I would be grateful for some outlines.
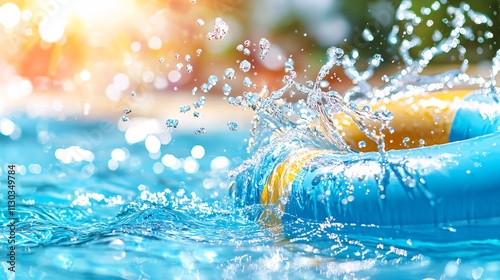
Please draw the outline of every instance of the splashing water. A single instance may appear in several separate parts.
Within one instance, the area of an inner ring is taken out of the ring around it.
[[[393,176],[409,191],[417,188],[427,199],[430,205],[436,205],[435,195],[427,190],[426,182],[419,177],[420,170],[416,170],[408,161],[394,162],[387,157],[385,146],[385,135],[395,130],[389,125],[394,117],[391,112],[384,110],[372,111],[370,107],[357,108],[358,103],[405,95],[412,96],[427,92],[453,88],[460,85],[477,86],[487,94],[498,95],[499,89],[495,87],[495,80],[498,73],[498,63],[499,51],[493,60],[491,79],[466,74],[468,61],[465,57],[466,49],[460,44],[460,40],[474,39],[466,25],[468,18],[475,24],[483,24],[491,28],[491,20],[484,15],[471,11],[469,7],[463,4],[459,7],[448,6],[445,11],[452,20],[447,20],[451,30],[448,36],[441,34],[441,38],[435,46],[423,48],[416,59],[410,54],[410,50],[420,45],[421,40],[412,30],[423,21],[416,13],[410,10],[412,2],[404,0],[396,12],[396,18],[406,27],[400,36],[398,24],[394,26],[388,38],[389,43],[398,47],[398,52],[404,63],[403,69],[390,76],[382,76],[383,86],[373,87],[368,81],[373,76],[374,72],[385,60],[378,53],[369,59],[366,71],[359,71],[355,65],[359,56],[357,49],[346,55],[342,48],[334,47],[328,48],[326,63],[320,68],[315,81],[308,81],[305,85],[296,81],[297,75],[292,57],[285,62],[284,87],[266,94],[245,93],[240,101],[231,104],[249,107],[256,112],[248,150],[252,152],[252,156],[241,165],[229,173],[229,177],[233,178],[242,173],[268,174],[280,165],[280,160],[274,160],[271,166],[266,158],[271,154],[275,157],[284,157],[303,147],[335,150],[339,153],[354,153],[341,135],[335,115],[341,112],[347,115],[366,137],[377,144],[379,154],[378,167],[380,171],[376,178],[379,190],[379,198],[383,204],[387,185]],[[446,54],[456,49],[463,64],[460,68],[431,76],[421,76],[423,71],[434,57]],[[323,91],[321,85],[334,67],[341,67],[354,86],[342,93],[334,91]],[[295,104],[287,102],[285,96],[293,87],[307,97]],[[362,35],[366,41],[373,41],[373,35],[366,28]],[[250,182],[248,189],[259,189],[264,182]],[[337,183],[341,185],[342,177],[339,173],[336,178]],[[425,146],[425,141],[421,138],[418,142],[420,147]],[[357,143],[359,148],[366,147],[366,142]],[[435,4],[431,9],[436,10],[444,7]],[[336,163],[324,163],[329,166]],[[375,123],[379,125],[368,125]]]
[[[80,279],[96,277],[149,279],[159,275],[188,279],[201,278],[205,274],[218,279],[271,278],[307,279],[320,278],[369,278],[375,276],[388,279],[405,275],[411,278],[495,278],[500,270],[499,240],[440,242],[434,231],[389,232],[381,237],[369,234],[372,225],[344,225],[328,220],[321,222],[298,221],[287,226],[299,236],[287,241],[279,230],[254,222],[264,210],[259,206],[235,207],[230,196],[224,195],[231,187],[225,176],[235,177],[240,173],[255,179],[257,174],[247,173],[251,166],[264,174],[277,167],[263,165],[265,157],[282,158],[288,151],[304,147],[330,148],[344,154],[353,153],[337,128],[336,113],[345,112],[368,138],[376,143],[382,159],[369,166],[384,171],[379,179],[380,197],[384,195],[384,182],[392,172],[406,187],[420,189],[432,202],[434,194],[428,193],[417,169],[406,162],[392,162],[385,158],[385,136],[394,117],[390,112],[357,106],[357,101],[388,98],[400,94],[416,94],[464,85],[476,85],[490,95],[500,93],[495,81],[500,71],[500,49],[494,58],[490,78],[467,75],[466,49],[460,45],[461,39],[471,39],[466,22],[490,26],[491,19],[471,10],[465,3],[459,7],[446,6],[436,1],[427,9],[421,10],[422,17],[443,8],[449,16],[450,34],[440,31],[432,36],[437,43],[420,51],[417,58],[410,54],[421,42],[412,28],[424,22],[411,8],[411,1],[404,1],[395,13],[403,28],[395,24],[387,41],[397,47],[404,65],[396,74],[382,76],[383,86],[375,87],[368,82],[377,67],[386,62],[380,55],[372,56],[364,72],[357,69],[358,51],[345,52],[342,48],[332,47],[327,50],[325,63],[314,78],[304,84],[300,83],[293,57],[287,58],[284,65],[283,87],[273,90],[263,85],[258,92],[246,92],[238,96],[228,83],[222,85],[222,93],[230,105],[248,108],[256,112],[248,145],[251,157],[242,162],[245,153],[207,155],[194,145],[214,146],[223,151],[232,143],[244,142],[232,132],[225,133],[226,142],[218,135],[211,135],[204,126],[195,129],[194,134],[204,136],[178,135],[172,140],[171,131],[179,126],[179,119],[171,118],[166,121],[167,132],[144,132],[158,124],[153,120],[148,120],[135,127],[135,117],[124,123],[138,140],[125,133],[128,142],[109,142],[118,131],[90,131],[91,144],[85,149],[66,149],[62,153],[77,151],[76,156],[95,147],[108,156],[105,160],[94,160],[65,163],[65,157],[59,157],[56,163],[44,162],[52,146],[61,146],[66,135],[57,131],[86,131],[86,124],[53,122],[42,120],[35,125],[13,119],[14,127],[22,127],[27,137],[34,137],[36,145],[4,145],[11,155],[23,147],[34,155],[30,160],[48,164],[36,166],[30,162],[19,162],[24,168],[23,189],[20,193],[19,248],[23,249],[19,277],[44,278],[47,271]],[[455,50],[463,57],[462,68],[430,76],[420,75],[433,58]],[[341,68],[354,85],[342,93],[330,90],[325,80],[335,68]],[[222,39],[227,33],[228,25],[218,18],[208,38],[212,40]],[[199,88],[203,92],[218,89],[218,75],[211,75]],[[272,44],[263,37],[259,42],[259,58],[265,60]],[[244,60],[238,65],[241,71],[247,74],[257,62]],[[193,104],[194,109],[205,107],[206,96],[197,96]],[[226,68],[221,79],[237,79],[233,68]],[[226,130],[239,131],[239,125],[235,121],[228,121]],[[286,97],[296,95],[304,97],[297,103],[288,102]],[[374,34],[367,28],[363,35],[367,41],[373,40]],[[252,45],[249,39],[237,48],[242,52]],[[185,113],[191,110],[191,105],[181,105],[178,111]],[[50,168],[57,171],[57,177],[44,173]],[[244,83],[254,86],[249,77],[242,77]],[[377,129],[367,126],[369,122],[380,123]],[[174,147],[166,153],[164,143]],[[198,86],[191,90],[193,96],[198,93]],[[274,212],[286,216],[277,206]],[[467,229],[448,228],[450,232]],[[0,127],[7,126],[4,120],[0,120]],[[193,117],[199,117],[200,113],[194,110]],[[6,157],[5,162],[19,160]],[[199,57],[203,51],[199,49],[195,52]],[[130,184],[138,186],[133,190],[129,189]],[[151,277],[146,271],[158,273]],[[132,112],[126,107],[124,114]],[[38,195],[32,202],[33,193]]]
[[[342,112],[349,116],[354,123],[366,137],[377,144],[380,157],[373,167],[381,170],[376,179],[378,185],[381,204],[385,198],[386,187],[390,179],[395,178],[406,188],[409,194],[415,188],[425,196],[431,206],[436,204],[436,196],[427,189],[425,180],[419,177],[421,171],[406,161],[398,162],[391,161],[386,154],[384,136],[394,130],[389,126],[394,117],[391,112],[384,110],[373,111],[368,106],[357,108],[358,101],[389,98],[396,95],[411,95],[451,88],[462,85],[477,86],[487,94],[498,95],[499,89],[495,87],[495,80],[498,73],[500,50],[493,60],[491,79],[465,74],[469,62],[465,58],[465,48],[460,45],[460,38],[471,39],[466,23],[468,18],[475,24],[483,24],[490,26],[491,21],[485,16],[472,11],[465,5],[458,7],[449,6],[446,11],[452,20],[448,21],[452,32],[447,36],[443,35],[437,45],[420,50],[418,58],[411,57],[410,50],[418,46],[422,40],[411,29],[422,21],[411,9],[411,1],[404,1],[397,11],[395,16],[405,25],[404,36],[398,37],[399,27],[395,24],[388,39],[391,44],[399,46],[398,50],[405,67],[392,76],[384,75],[381,80],[386,84],[375,88],[367,82],[374,75],[374,70],[384,62],[383,56],[376,54],[370,59],[366,70],[359,72],[355,65],[359,54],[354,49],[349,56],[341,48],[333,47],[327,50],[327,61],[319,71],[315,81],[308,81],[305,85],[296,81],[297,75],[291,56],[285,63],[284,87],[269,93],[264,86],[262,93],[245,93],[238,102],[236,97],[231,104],[238,106],[246,106],[256,112],[249,147],[253,155],[241,165],[229,173],[229,178],[234,178],[238,175],[261,178],[259,174],[270,174],[282,161],[286,156],[305,147],[335,150],[339,153],[353,153],[351,147],[347,145],[337,128],[336,113]],[[461,68],[430,76],[422,76],[421,73],[434,57],[448,53],[457,49],[463,62]],[[321,85],[334,67],[341,67],[354,86],[341,94],[334,91],[323,91]],[[286,101],[286,93],[292,94],[292,87],[307,97],[295,104]],[[264,182],[257,180],[242,188],[259,190]],[[334,162],[314,162],[320,166],[335,166]],[[336,181],[339,186],[343,184],[341,175],[337,174]],[[372,42],[371,34],[365,32],[366,40]],[[283,213],[276,207],[276,214],[279,218]],[[425,146],[425,140],[419,139],[419,146]],[[359,148],[366,146],[366,142],[359,142]],[[375,126],[367,125],[374,122],[380,124]],[[274,158],[270,161],[265,159],[270,156]],[[260,215],[250,216],[257,219]],[[435,5],[434,11],[440,8]]]
[[[356,49],[347,55],[342,48],[332,47],[327,50],[325,63],[318,72],[316,79],[300,84],[292,57],[288,58],[284,66],[283,87],[270,92],[265,85],[259,93],[244,93],[240,99],[234,98],[230,104],[237,106],[245,106],[256,112],[248,147],[252,156],[228,174],[231,179],[239,175],[248,178],[241,190],[232,190],[236,205],[244,208],[243,200],[255,197],[258,205],[260,196],[255,191],[261,189],[274,170],[289,168],[282,163],[289,156],[305,147],[312,149],[329,149],[341,154],[354,153],[344,140],[337,127],[336,113],[342,112],[349,116],[359,130],[378,145],[379,158],[376,162],[364,162],[370,170],[379,170],[376,180],[378,185],[381,206],[386,196],[386,186],[390,179],[399,181],[406,189],[408,195],[412,196],[412,190],[418,190],[428,201],[431,206],[436,205],[436,195],[428,190],[425,180],[420,176],[422,169],[405,160],[396,162],[387,157],[384,136],[394,130],[390,125],[395,115],[385,110],[372,111],[368,106],[358,108],[359,101],[374,101],[397,96],[409,96],[462,86],[474,86],[484,93],[497,96],[500,92],[495,81],[500,71],[500,49],[492,60],[491,77],[487,78],[467,74],[466,48],[460,44],[465,40],[475,40],[467,23],[486,25],[492,28],[492,21],[485,15],[472,11],[466,3],[458,7],[441,5],[437,0],[429,9],[422,9],[422,17],[444,8],[449,18],[445,19],[451,30],[448,34],[436,30],[433,36],[434,46],[423,48],[415,58],[410,52],[423,42],[412,30],[424,21],[411,9],[412,1],[403,1],[396,13],[396,18],[405,29],[401,30],[398,24],[394,26],[387,41],[397,48],[404,65],[396,74],[382,76],[383,85],[375,88],[367,81],[373,76],[375,69],[384,63],[384,58],[378,54],[369,59],[365,71],[359,71],[355,65],[360,55]],[[284,224],[288,231],[300,236],[291,242],[305,241],[308,245],[316,239],[326,238],[331,242],[339,237],[334,233],[349,232],[348,236],[362,236],[363,226],[354,224],[332,224],[328,222],[313,225],[296,218],[287,219],[282,207],[288,202],[283,198],[264,210],[248,214],[249,218],[262,222],[263,213],[272,212],[271,216],[281,220],[296,221],[292,225]],[[349,189],[349,182],[343,182],[343,164],[329,159],[319,159],[303,168],[305,176],[314,176],[316,168],[327,167],[336,171],[314,179],[314,188],[325,189],[343,186]],[[436,56],[447,54],[456,50],[462,63],[461,68],[429,76],[420,75]],[[322,84],[334,67],[341,67],[354,86],[344,92],[324,91]],[[412,250],[420,232],[417,228],[410,233],[403,233],[402,236],[412,236],[413,241],[408,240],[408,249],[393,248],[404,260]],[[306,96],[296,103],[288,103],[286,95],[293,96],[293,88]],[[455,264],[450,261],[446,266],[445,277],[456,277]],[[374,35],[366,28],[362,35],[367,42],[374,41]],[[338,205],[346,204],[355,197],[340,196]],[[485,270],[481,267],[471,269],[474,279]],[[291,182],[282,191],[291,193]],[[347,258],[352,258],[352,250],[346,249]],[[366,146],[366,142],[361,140],[358,144],[361,149]],[[411,138],[403,138],[403,145],[407,145]],[[419,139],[419,146],[426,146],[425,140]],[[428,251],[417,257],[413,255],[412,260],[427,255]],[[422,240],[434,240],[429,235]],[[468,229],[462,228],[457,230],[463,233]],[[441,243],[428,241],[439,247]],[[456,228],[443,229],[456,232]],[[394,236],[387,232],[381,236]],[[366,258],[376,261],[376,256]],[[330,175],[336,180],[327,180]],[[378,125],[368,126],[375,121]],[[311,230],[303,229],[311,225]],[[330,232],[325,228],[334,228]],[[363,274],[352,274],[359,277]]]
[[[499,92],[495,86],[495,79],[499,71],[500,50],[493,60],[491,79],[466,74],[468,60],[464,58],[466,50],[460,43],[460,39],[472,40],[471,29],[465,26],[469,18],[474,24],[481,24],[491,27],[492,21],[485,15],[472,11],[468,5],[463,4],[459,7],[447,6],[445,11],[452,20],[444,19],[449,23],[451,31],[448,37],[441,34],[440,40],[434,47],[427,47],[420,51],[417,58],[411,57],[410,50],[420,45],[421,40],[412,30],[423,21],[416,13],[410,10],[412,2],[404,0],[396,12],[396,18],[406,27],[401,36],[398,24],[394,26],[388,38],[389,43],[399,46],[398,50],[405,67],[392,76],[384,75],[381,80],[386,84],[379,87],[373,87],[368,82],[375,72],[373,71],[385,61],[379,53],[369,60],[367,70],[357,71],[356,62],[359,56],[357,50],[353,50],[351,55],[345,54],[341,48],[333,47],[327,50],[327,63],[321,67],[315,81],[308,81],[305,86],[295,81],[297,75],[294,69],[294,61],[290,57],[285,64],[284,86],[267,96],[251,93],[244,95],[241,105],[246,105],[256,111],[256,117],[250,149],[255,150],[269,142],[265,141],[260,145],[252,146],[263,138],[269,138],[269,134],[280,134],[288,130],[308,130],[310,123],[315,123],[314,135],[325,141],[314,140],[323,148],[327,147],[342,151],[350,150],[337,130],[335,120],[331,117],[337,112],[344,112],[348,114],[363,133],[370,139],[378,144],[380,153],[384,154],[384,131],[391,129],[389,125],[393,117],[391,113],[383,110],[372,112],[369,107],[357,109],[355,104],[361,100],[382,99],[398,94],[416,94],[435,91],[462,85],[477,85],[486,92]],[[435,56],[449,53],[453,50],[458,50],[463,62],[461,68],[430,76],[419,75]],[[340,66],[355,85],[343,93],[333,91],[325,92],[321,90],[321,84],[333,68]],[[301,100],[296,104],[286,103],[286,106],[278,106],[276,102],[286,102],[285,93],[290,92],[293,87],[307,96],[305,100]],[[445,9],[436,1],[431,10],[423,9],[422,14],[428,15],[439,9]],[[365,125],[366,120],[378,122],[380,128],[377,132]],[[363,35],[367,41],[373,41],[373,34],[365,28]],[[262,50],[269,50],[271,44],[263,38],[260,45]],[[247,63],[242,68],[243,61],[240,65],[240,69],[245,72],[250,67]],[[249,160],[255,163],[255,158]],[[291,115],[295,118],[292,122]]]

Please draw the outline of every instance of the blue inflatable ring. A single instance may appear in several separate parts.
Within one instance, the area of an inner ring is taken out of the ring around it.
[[[299,139],[277,145],[267,151],[258,164],[252,165],[237,176],[234,192],[238,206],[261,204],[274,207],[272,212],[283,212],[279,214],[262,213],[260,218],[277,220],[284,223],[299,219],[320,222],[328,221],[343,224],[387,228],[455,227],[459,226],[500,224],[500,172],[497,167],[500,162],[500,105],[495,97],[478,93],[460,94],[450,99],[461,104],[451,111],[452,117],[447,117],[450,128],[442,132],[448,137],[448,143],[417,148],[389,150],[383,158],[379,152],[363,152],[345,153],[308,147]],[[447,96],[455,94],[450,91]]]

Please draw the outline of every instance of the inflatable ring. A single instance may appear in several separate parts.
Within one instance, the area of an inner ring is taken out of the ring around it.
[[[473,225],[500,225],[500,172],[496,171],[500,158],[500,105],[496,97],[484,94],[461,91],[426,93],[422,96],[395,98],[370,104],[374,108],[386,109],[394,113],[394,132],[385,138],[387,152],[383,158],[367,140],[362,152],[345,153],[308,147],[299,139],[276,145],[266,151],[258,163],[249,167],[237,176],[234,193],[238,205],[243,206],[256,204],[277,206],[280,214],[260,213],[260,218],[275,220],[285,223],[299,219],[320,222],[328,221],[342,224],[374,226],[380,228],[444,227],[448,228]],[[338,128],[346,135],[346,142],[354,148],[366,137],[346,118],[339,116]]]

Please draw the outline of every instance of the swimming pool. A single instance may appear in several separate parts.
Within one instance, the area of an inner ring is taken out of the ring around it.
[[[469,239],[448,241],[439,237],[445,231],[497,231],[496,227],[487,227],[448,229],[444,228],[377,233],[356,225],[298,222],[288,225],[297,231],[297,238],[287,239],[275,228],[265,227],[251,219],[252,213],[260,211],[257,207],[235,209],[228,195],[227,169],[234,168],[246,158],[244,134],[221,132],[195,137],[190,133],[174,132],[174,137],[159,134],[157,139],[168,143],[161,145],[160,156],[150,154],[143,140],[131,145],[125,140],[126,132],[116,129],[116,121],[94,121],[43,119],[31,119],[21,113],[2,118],[14,124],[14,130],[2,130],[1,143],[2,186],[1,199],[4,206],[7,199],[6,164],[17,164],[19,172],[16,177],[16,212],[19,218],[16,224],[16,279],[157,279],[396,279],[497,279],[500,275],[500,241],[496,239]],[[1,279],[9,279],[7,257],[3,252]],[[3,248],[7,248],[8,228],[4,227],[0,241]],[[2,208],[2,225],[8,222],[6,209]],[[192,148],[198,145],[204,148],[205,154],[200,158],[201,154]],[[192,172],[193,164],[198,166],[198,172]]]
[[[334,33],[329,26],[332,1],[326,1],[315,10],[325,12],[322,16],[295,3],[298,16],[309,13],[311,28],[276,31],[287,38],[284,42],[262,30],[260,23],[275,15],[261,12],[276,10],[255,0],[259,9],[236,8],[244,1],[229,1],[229,13],[219,17],[220,9],[204,15],[206,4],[192,0],[179,6],[131,1],[121,6],[116,2],[85,1],[71,9],[65,1],[53,1],[49,20],[77,16],[78,20],[47,25],[31,25],[49,10],[44,1],[34,1],[31,9],[21,11],[15,2],[2,5],[2,13],[9,16],[1,22],[16,46],[0,44],[8,59],[0,77],[8,89],[0,88],[4,100],[0,105],[0,196],[2,229],[0,233],[1,265],[0,279],[500,279],[500,230],[497,216],[475,225],[475,210],[493,208],[494,198],[485,190],[474,208],[466,198],[458,212],[438,204],[440,210],[467,215],[467,223],[447,227],[445,223],[383,224],[373,220],[357,223],[334,214],[340,204],[299,215],[284,211],[269,193],[263,196],[267,205],[238,203],[237,186],[227,175],[238,173],[242,181],[262,187],[270,174],[287,174],[281,189],[288,187],[290,173],[314,187],[294,190],[297,198],[289,204],[302,211],[302,196],[316,203],[318,196],[337,194],[332,178],[348,169],[336,169],[339,162],[352,169],[370,170],[366,178],[353,171],[346,178],[359,184],[371,180],[371,210],[384,196],[385,180],[369,168],[388,163],[366,153],[338,162],[336,152],[349,157],[354,154],[339,130],[345,123],[333,116],[341,111],[348,114],[357,131],[372,140],[354,141],[354,150],[375,146],[380,155],[386,155],[394,128],[388,125],[397,110],[362,108],[358,102],[379,102],[401,94],[411,100],[420,94],[463,87],[478,89],[498,100],[497,76],[500,71],[500,58],[493,20],[462,2],[458,7],[441,0],[419,9],[406,0],[397,8],[383,1],[374,3],[372,16],[383,25],[363,25],[352,41],[338,37],[339,46],[328,46],[318,68],[304,58],[317,56],[316,43],[309,40],[318,26],[327,27],[320,37],[349,30],[334,22]],[[306,142],[324,150],[324,156],[301,170],[282,152],[299,147]],[[427,207],[425,212],[413,203],[398,207],[401,200],[390,200],[392,210],[373,213],[397,217],[400,211],[409,219],[418,212],[417,221],[425,220],[437,208]],[[470,141],[451,151],[464,154],[479,175],[490,172],[491,165],[484,169],[473,154],[485,142]],[[484,55],[497,53],[481,75],[468,70],[470,52],[477,64]],[[424,71],[434,57],[443,55],[440,61],[450,60],[461,63],[443,71],[438,67]],[[396,145],[424,146],[425,140],[410,133]],[[439,180],[451,193],[470,168],[454,178]],[[251,33],[233,19],[237,15],[254,18]],[[435,145],[427,155],[441,156],[447,149]],[[255,117],[249,134],[249,119],[240,116],[247,110]],[[317,166],[327,170],[316,177],[309,176]],[[281,161],[291,162],[292,168],[271,166]],[[362,117],[379,123],[373,127],[363,125]],[[413,175],[403,164],[390,167]],[[347,195],[344,203],[364,201],[357,198]],[[468,196],[468,185],[461,185],[462,197]],[[497,134],[492,134],[487,143],[496,145]],[[376,70],[385,60],[387,67],[374,76]],[[410,100],[402,108],[417,106]],[[277,216],[281,223],[267,223]],[[211,130],[206,124],[225,128]],[[487,185],[495,188],[494,176]],[[270,220],[258,218],[268,212]],[[281,139],[274,146],[269,139]],[[392,15],[398,20],[390,27]],[[243,110],[232,113],[227,107]],[[418,177],[406,176],[407,182]],[[270,161],[259,161],[259,155]]]

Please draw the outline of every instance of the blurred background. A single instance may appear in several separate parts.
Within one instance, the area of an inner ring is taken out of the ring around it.
[[[309,78],[314,78],[325,59],[325,50],[331,46],[343,47],[348,52],[357,48],[362,59],[380,53],[386,61],[396,61],[385,65],[389,69],[399,67],[397,52],[387,39],[395,22],[395,13],[400,1],[360,0],[341,1],[337,0],[257,0],[253,1],[235,0],[149,0],[27,0],[9,1],[1,0],[0,8],[0,95],[15,98],[38,94],[70,95],[84,103],[104,99],[113,102],[129,102],[131,92],[156,92],[160,95],[173,95],[177,92],[188,92],[206,82],[209,75],[214,74],[221,78],[227,66],[237,70],[242,59],[253,60],[252,81],[255,85],[267,84],[271,89],[280,87],[284,62],[290,56],[294,57],[296,69],[304,70]],[[466,3],[474,10],[488,16],[492,21],[492,26],[471,24],[474,40],[463,42],[467,49],[467,56],[471,64],[489,63],[499,46],[500,22],[499,0],[482,0]],[[439,6],[447,0],[433,1],[414,1],[412,10],[422,17],[422,23],[413,30],[424,42],[411,52],[416,56],[423,47],[434,45],[438,38],[450,33],[445,20],[447,11]],[[228,34],[221,40],[207,40],[207,33],[211,32],[217,17],[222,18],[229,26]],[[259,41],[263,36],[271,42],[271,49],[266,59],[259,62]],[[434,65],[459,63],[457,53],[451,52],[448,56],[436,57]],[[249,54],[236,50],[236,45],[243,44],[250,39]],[[209,94],[222,96],[220,83]],[[347,79],[335,79],[332,83],[341,88]],[[447,1],[454,5],[461,5],[461,1]],[[242,88],[241,79],[233,88]]]

